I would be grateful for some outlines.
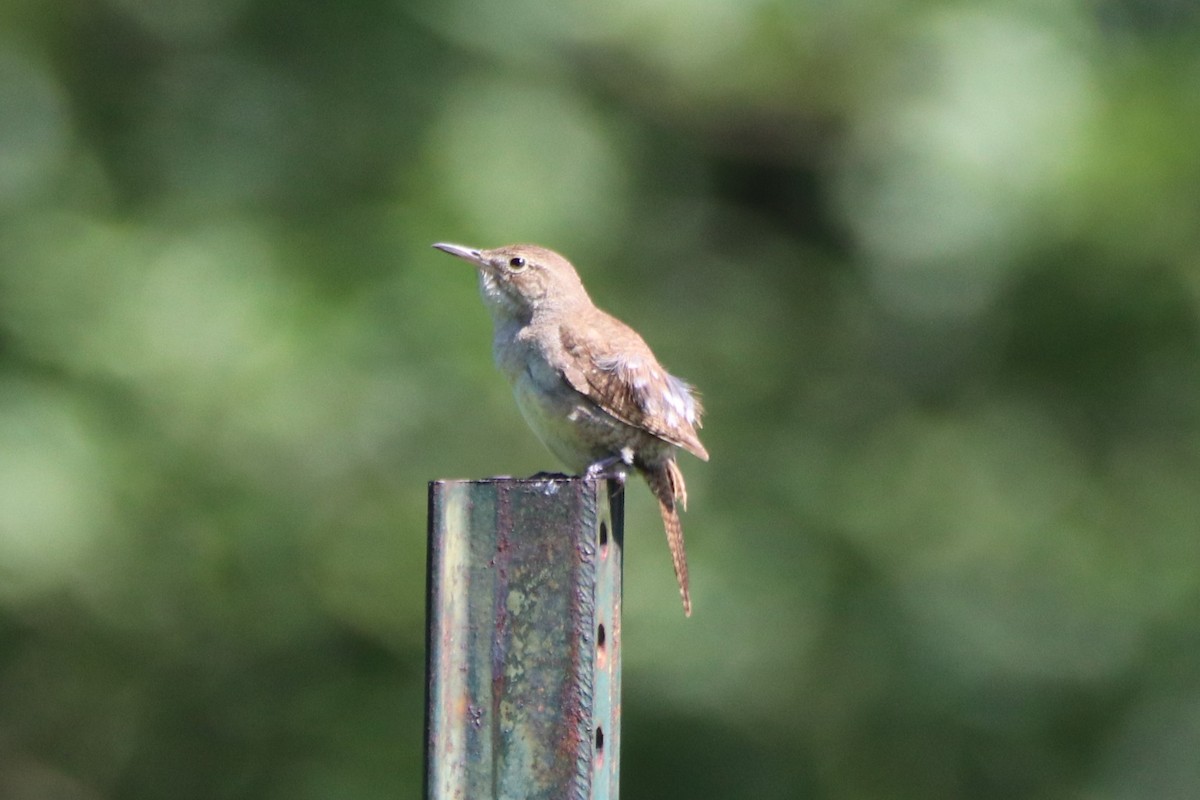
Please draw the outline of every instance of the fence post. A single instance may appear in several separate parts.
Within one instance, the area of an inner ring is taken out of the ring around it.
[[[624,489],[615,483],[573,477],[430,482],[429,498],[425,798],[435,800],[617,800],[619,768],[621,597]]]

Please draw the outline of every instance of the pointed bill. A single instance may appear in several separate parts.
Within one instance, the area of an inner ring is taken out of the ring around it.
[[[481,252],[477,249],[450,243],[434,243],[433,247],[447,253],[476,265],[480,265],[483,261]]]

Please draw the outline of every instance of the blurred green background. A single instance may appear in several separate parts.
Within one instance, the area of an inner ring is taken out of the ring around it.
[[[553,470],[490,362],[490,325],[469,269],[428,247],[440,239],[480,246],[535,240],[575,260],[598,303],[641,330],[666,366],[704,392],[710,464],[685,456],[695,617],[683,620],[657,513],[642,486],[628,494],[622,787],[627,798],[1197,799],[1200,783],[1200,7],[1188,2],[918,3],[732,0],[587,3],[360,0],[5,0],[0,7],[0,799],[13,800],[391,799],[420,796],[426,480]]]

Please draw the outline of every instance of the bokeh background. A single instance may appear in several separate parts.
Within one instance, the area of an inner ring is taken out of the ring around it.
[[[426,481],[553,469],[490,363],[490,327],[469,269],[428,247],[441,239],[482,246],[533,240],[569,254],[600,304],[640,329],[666,365],[704,391],[710,464],[685,456],[696,616],[683,620],[655,507],[635,485],[627,509],[623,794],[632,798],[1170,799],[1200,795],[1200,6],[1178,0],[1070,0],[1054,3],[753,0],[571,2],[432,0],[5,0],[0,7],[0,796],[7,800],[388,800],[420,796]]]

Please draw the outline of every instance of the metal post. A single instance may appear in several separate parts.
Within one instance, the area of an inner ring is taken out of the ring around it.
[[[428,573],[426,747],[426,800],[617,800],[619,771],[621,598],[623,493],[621,486],[579,478],[436,481],[430,484]]]

